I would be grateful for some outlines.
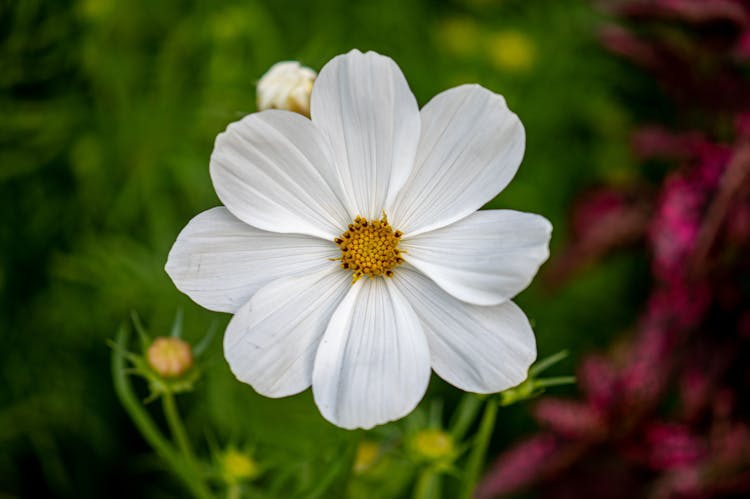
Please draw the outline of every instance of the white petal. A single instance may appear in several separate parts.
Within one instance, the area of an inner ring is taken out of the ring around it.
[[[360,215],[369,219],[380,218],[388,200],[393,199],[408,177],[412,168],[419,138],[420,122],[419,111],[416,100],[399,68],[392,59],[372,52],[363,53],[353,50],[347,54],[335,57],[322,68],[314,86],[311,98],[311,114],[313,123],[329,137],[346,194],[350,217]]]
[[[412,411],[425,393],[430,377],[430,359],[426,339],[414,311],[389,278],[363,279],[354,284],[334,314],[316,355],[313,377],[313,391],[316,403],[324,417],[336,425],[346,428],[368,428],[400,418]]]
[[[310,386],[317,348],[333,313],[350,288],[351,276],[337,267],[308,275],[282,278],[267,285],[257,292],[247,304],[241,308],[231,321],[224,337],[224,353],[232,371],[238,379],[251,385],[257,392],[270,397],[281,397],[299,393]]]
[[[341,187],[326,140],[310,121],[297,113],[275,110],[268,110],[250,115],[228,126],[226,131],[218,135],[210,162],[211,177],[218,197],[235,216],[247,223],[264,230],[285,233],[302,233],[330,239],[340,234],[351,220],[342,202]]]
[[[259,230],[237,219],[225,207],[216,207],[194,217],[180,233],[169,254],[166,269],[178,289],[202,306],[211,310],[234,313],[260,288],[271,281],[285,276],[312,272],[337,265],[329,259],[341,256],[334,243],[309,236],[294,234],[280,234]]]
[[[408,300],[419,317],[428,339],[433,368],[440,377],[462,390],[478,393],[495,393],[517,385],[527,378],[528,369],[536,357],[536,346],[533,331],[523,311],[511,301],[495,306],[480,306],[464,303],[451,296],[417,271],[405,267],[398,269],[393,279]]]
[[[516,173],[525,149],[525,131],[518,117],[509,110],[502,96],[493,93],[477,85],[463,85],[436,95],[421,111],[422,129],[414,169],[391,209],[386,208],[394,227],[407,234],[420,233],[447,225],[467,216],[489,201],[507,185]]]
[[[477,212],[446,227],[404,239],[400,246],[406,251],[404,258],[452,295],[464,301],[479,305],[495,305],[510,299],[528,286],[540,266],[549,256],[548,248],[552,227],[548,220],[538,215],[509,210],[490,210]]]

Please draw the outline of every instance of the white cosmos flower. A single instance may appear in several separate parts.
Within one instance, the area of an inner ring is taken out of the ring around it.
[[[522,159],[526,140],[523,126],[501,97],[477,85],[458,86],[436,96],[420,110],[400,69],[389,57],[353,50],[326,63],[313,87],[310,120],[293,112],[270,110],[252,114],[233,124],[217,137],[209,169],[217,195],[225,205],[200,213],[182,230],[170,253],[166,269],[178,288],[205,308],[234,314],[224,337],[224,354],[235,376],[268,397],[286,397],[312,387],[315,401],[326,420],[345,428],[369,428],[401,417],[412,411],[425,393],[432,369],[446,381],[468,392],[495,393],[522,382],[536,356],[535,338],[525,315],[510,299],[526,287],[547,255],[552,225],[542,216],[508,210],[476,211],[510,183]]]
[[[315,71],[295,61],[284,61],[275,64],[261,77],[256,86],[257,98],[257,105],[259,110],[280,109],[297,112],[309,117],[310,113],[310,95],[316,76]]]

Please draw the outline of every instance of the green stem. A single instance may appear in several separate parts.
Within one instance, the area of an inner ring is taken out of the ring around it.
[[[473,448],[468,458],[465,474],[463,490],[460,497],[463,499],[472,499],[475,488],[482,470],[487,450],[494,427],[499,405],[495,399],[489,398],[486,402],[485,409],[481,420],[479,429],[474,439]]]
[[[227,499],[241,499],[241,489],[239,485],[235,484],[234,484],[230,486],[229,487],[227,491]]]
[[[464,437],[469,428],[474,421],[478,412],[481,407],[482,401],[478,396],[467,392],[463,397],[456,410],[450,432],[455,442],[460,442]]]
[[[326,494],[332,487],[335,481],[346,473],[347,466],[350,471],[353,464],[356,447],[350,447],[344,452],[342,457],[336,460],[320,478],[316,486],[306,497],[308,499],[317,499],[323,497],[327,497]]]
[[[167,391],[162,394],[163,408],[168,425],[180,451],[188,462],[197,470],[196,462],[194,453],[177,408],[174,395],[171,392]]]
[[[538,387],[545,387],[565,385],[574,384],[576,383],[576,376],[561,376],[559,377],[542,378],[534,380],[534,384]]]
[[[439,498],[440,483],[440,475],[432,470],[430,469],[425,469],[420,472],[414,488],[412,499],[434,499]]]
[[[537,376],[548,368],[564,359],[568,356],[568,350],[563,350],[559,352],[543,359],[539,361],[535,364],[529,369],[529,379]]]
[[[111,363],[114,385],[117,396],[138,430],[144,438],[155,451],[170,467],[195,497],[199,499],[212,499],[212,493],[191,469],[163,435],[141,404],[134,391],[129,379],[124,354],[126,350],[129,337],[127,329],[123,327],[118,332],[115,347],[112,351]]]

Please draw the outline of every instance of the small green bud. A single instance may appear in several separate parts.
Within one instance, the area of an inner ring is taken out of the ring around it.
[[[409,447],[414,455],[420,460],[435,463],[452,461],[456,454],[456,446],[454,440],[451,435],[440,429],[436,428],[428,428],[418,432],[409,440]]]
[[[380,446],[377,442],[368,440],[362,440],[357,447],[353,469],[354,473],[360,475],[373,467],[377,461],[381,451]]]
[[[232,448],[227,448],[219,457],[219,462],[222,476],[225,482],[229,484],[235,484],[240,482],[253,480],[259,476],[261,471],[257,462],[248,454]]]

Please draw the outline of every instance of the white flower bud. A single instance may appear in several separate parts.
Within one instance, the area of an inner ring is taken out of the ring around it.
[[[257,85],[257,106],[259,111],[270,109],[280,109],[292,111],[310,117],[310,97],[314,81],[317,75],[315,71],[295,61],[283,61],[275,64],[262,76]]]

